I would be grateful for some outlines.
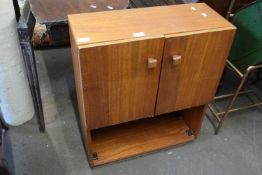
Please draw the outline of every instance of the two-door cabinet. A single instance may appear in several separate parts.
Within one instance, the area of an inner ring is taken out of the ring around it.
[[[212,101],[216,91],[232,41],[236,28],[224,19],[205,4],[193,4],[147,8],[69,15],[70,37],[78,103],[80,113],[82,133],[90,165],[94,166],[156,150],[194,140],[198,135],[205,112],[207,104]]]

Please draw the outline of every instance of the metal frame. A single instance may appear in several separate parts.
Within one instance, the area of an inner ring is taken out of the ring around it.
[[[231,13],[233,12],[232,11],[234,7],[236,0],[231,0],[230,3],[229,7],[228,8],[227,13],[225,18],[228,20],[231,20],[229,19],[235,15]],[[236,13],[241,10],[248,7],[249,6],[257,2],[259,0],[254,0],[254,1],[248,4],[243,7],[240,8],[235,11],[235,13]]]
[[[226,15],[226,19],[229,20],[230,16],[231,18],[233,8],[235,4],[235,0],[231,0],[228,10]]]
[[[18,22],[21,15],[20,12],[19,3],[18,5],[18,0],[13,0],[13,4],[16,17],[17,22]]]
[[[32,44],[32,37],[35,24],[35,19],[31,11],[29,2],[27,0],[24,6],[24,8],[21,16],[19,20],[17,28],[19,40],[20,40],[21,49],[25,66],[28,80],[33,100],[35,112],[37,119],[38,119],[39,127],[40,132],[45,132],[45,126],[43,110],[41,96],[39,84],[37,71],[35,58],[33,45]]]
[[[246,82],[247,79],[251,72],[252,72],[255,70],[262,68],[262,65],[249,66],[246,70],[244,74],[243,74],[228,60],[227,59],[226,66],[235,72],[241,79],[240,83],[237,88],[235,92],[231,94],[227,94],[215,97],[214,100],[219,100],[227,98],[232,97],[232,98],[225,111],[221,112],[216,112],[216,111],[212,105],[212,103],[208,105],[208,107],[213,115],[214,115],[216,120],[218,121],[218,125],[216,126],[213,121],[209,118],[211,122],[215,128],[215,134],[218,134],[223,124],[225,119],[228,117],[229,113],[238,111],[255,107],[262,105],[262,101],[255,91],[251,90],[241,91],[241,90]],[[237,96],[240,95],[245,94],[249,94],[247,93],[252,93],[258,98],[260,102],[256,103],[251,104],[253,105],[248,105],[235,108],[233,108],[233,105],[236,100]]]

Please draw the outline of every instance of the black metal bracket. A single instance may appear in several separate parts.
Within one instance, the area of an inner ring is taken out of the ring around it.
[[[194,135],[194,131],[191,129],[187,129],[189,130],[186,130],[187,135],[190,136]]]
[[[92,159],[94,160],[98,160],[98,156],[97,152],[94,152],[92,155]]]

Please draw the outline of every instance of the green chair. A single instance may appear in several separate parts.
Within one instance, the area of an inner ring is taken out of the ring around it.
[[[262,62],[262,0],[258,0],[237,12],[233,17],[231,21],[238,29],[232,47],[229,57],[230,62],[234,65],[241,70],[245,69],[251,65],[255,65]]]
[[[245,83],[251,72],[253,72],[262,68],[262,50],[262,0],[258,0],[254,2],[236,12],[232,17],[231,22],[238,28],[236,34],[226,65],[229,69],[234,71],[241,79],[240,83],[237,89],[234,93],[214,97],[214,101],[230,97],[232,98],[225,111],[221,112],[216,112],[215,108],[213,108],[213,104],[209,104],[209,109],[214,115],[218,122],[218,124],[215,128],[215,134],[217,134],[222,126],[224,121],[230,112],[233,112],[261,105],[262,102],[256,103],[249,105],[236,108],[233,108],[233,105],[236,99],[239,94],[253,93],[256,94],[255,92],[251,90],[241,91]]]

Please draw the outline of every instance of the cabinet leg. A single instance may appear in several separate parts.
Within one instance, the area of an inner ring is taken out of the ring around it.
[[[204,118],[207,107],[207,105],[203,105],[201,106],[195,107],[183,110],[182,112],[182,116],[185,122],[192,131],[192,133],[195,137],[196,138],[198,137],[199,133],[202,123],[202,122]]]

